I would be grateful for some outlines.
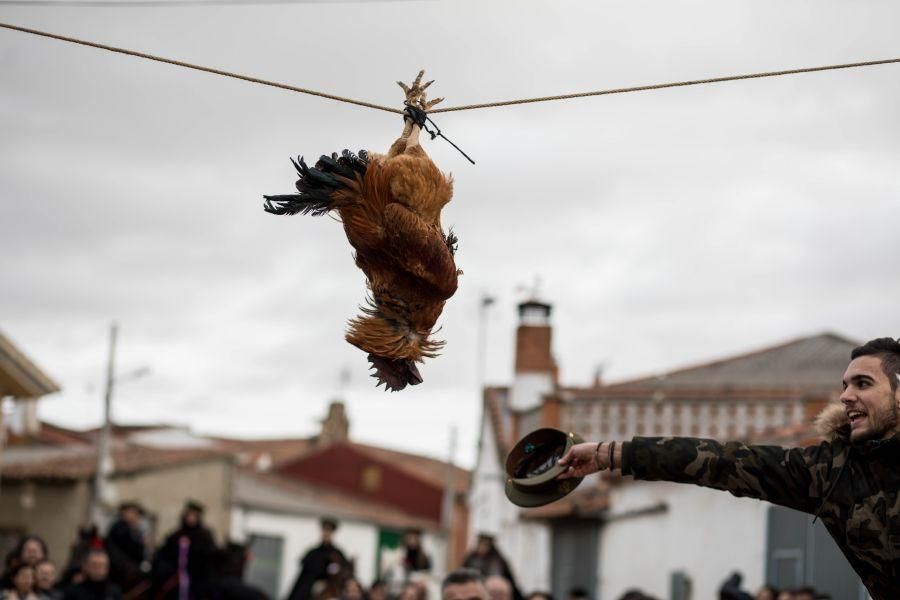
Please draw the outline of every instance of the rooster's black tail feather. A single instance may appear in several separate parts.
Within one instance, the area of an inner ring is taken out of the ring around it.
[[[332,193],[347,186],[348,181],[354,181],[357,175],[364,176],[369,162],[368,154],[362,149],[357,156],[348,150],[344,150],[339,157],[335,152],[330,157],[323,155],[311,169],[301,156],[298,161],[291,159],[300,178],[296,182],[297,194],[265,196],[264,211],[278,215],[311,214],[319,217],[334,208]]]

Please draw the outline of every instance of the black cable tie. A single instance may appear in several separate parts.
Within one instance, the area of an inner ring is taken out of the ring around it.
[[[476,163],[470,157],[448,138],[444,135],[434,121],[429,117],[425,111],[418,107],[407,103],[404,112],[404,119],[409,119],[429,134],[432,140],[439,136],[445,140],[466,158],[473,165]],[[426,122],[430,122],[435,131],[428,128]]]
[[[454,143],[441,132],[439,128],[434,122],[431,118],[426,116],[426,120],[431,123],[434,127],[436,131],[433,132],[423,125],[423,127],[431,136],[432,140],[439,136],[445,140],[467,159],[471,164],[476,165],[475,161],[473,160],[463,151]]]

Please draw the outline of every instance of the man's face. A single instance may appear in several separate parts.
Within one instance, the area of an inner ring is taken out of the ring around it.
[[[364,597],[361,585],[354,579],[350,579],[345,582],[342,597],[346,600],[362,600]]]
[[[443,591],[443,600],[488,600],[488,593],[484,585],[476,581],[459,584],[451,584],[446,586]]]
[[[512,600],[512,590],[511,585],[505,578],[498,576],[488,577],[485,585],[491,600]]]
[[[13,583],[16,589],[20,592],[30,592],[34,583],[34,572],[32,568],[21,568],[13,579]]]
[[[41,590],[51,590],[56,580],[56,567],[51,563],[45,562],[38,565],[35,570],[36,576],[36,587]]]
[[[22,546],[21,557],[22,561],[30,565],[34,565],[45,558],[42,546],[37,540],[30,539]]]
[[[130,507],[123,510],[121,514],[122,520],[132,528],[135,529],[139,527],[141,520],[141,515],[139,511],[134,508]]]
[[[386,600],[388,596],[387,593],[387,587],[383,584],[379,584],[370,588],[368,598],[369,596],[369,600]]]
[[[890,381],[881,368],[881,359],[874,356],[861,356],[851,361],[843,377],[844,390],[840,398],[851,425],[850,442],[858,443],[868,440],[888,438],[895,433],[898,425],[898,403],[900,403],[900,388],[897,393],[892,391]]]
[[[329,525],[321,527],[321,536],[322,542],[326,544],[330,544],[333,542],[334,532],[334,528]]]
[[[105,581],[108,575],[109,567],[108,557],[104,554],[97,552],[89,554],[84,566],[84,571],[88,580],[98,582]]]
[[[404,543],[407,548],[420,548],[420,535],[416,532],[407,532],[404,539]]]
[[[485,556],[491,551],[492,547],[492,543],[489,539],[485,538],[479,538],[477,543],[476,552],[478,555]]]
[[[188,509],[184,515],[184,523],[189,527],[195,527],[200,524],[202,519],[201,514],[197,511],[192,509]]]

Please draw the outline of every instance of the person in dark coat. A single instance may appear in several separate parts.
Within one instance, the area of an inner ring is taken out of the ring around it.
[[[229,542],[217,553],[214,580],[210,588],[210,597],[214,600],[269,600],[265,592],[243,581],[244,573],[248,557],[248,552],[245,546],[237,543]]]
[[[137,502],[125,502],[120,505],[118,511],[118,517],[109,528],[106,539],[106,548],[110,561],[110,580],[124,590],[128,590],[143,578],[144,567],[147,556],[144,534],[141,528],[141,523],[145,513],[142,507]]]
[[[338,584],[338,593],[344,581],[336,582],[342,573],[352,574],[352,566],[341,550],[334,545],[333,537],[338,525],[336,520],[329,518],[323,518],[320,523],[321,527],[321,541],[319,545],[309,550],[303,557],[301,561],[301,570],[288,597],[288,600],[310,600],[313,596],[313,585],[320,580],[331,580]]]
[[[179,528],[170,534],[157,552],[153,562],[152,573],[156,597],[173,599],[186,597],[192,600],[205,600],[209,594],[209,587],[217,549],[212,533],[203,523],[204,506],[196,501],[188,501],[184,507]]]
[[[67,588],[63,596],[63,600],[123,600],[119,587],[109,581],[109,558],[105,550],[94,549],[89,551],[83,562],[83,579]]]
[[[495,575],[503,577],[510,582],[512,586],[513,600],[523,600],[524,598],[517,584],[512,571],[507,561],[496,546],[493,535],[482,533],[478,535],[476,548],[464,558],[462,566],[467,569],[472,569],[479,572],[485,577]]]
[[[727,491],[736,497],[752,497],[814,515],[824,525],[874,600],[895,600],[900,598],[900,554],[896,545],[900,524],[900,490],[897,466],[900,462],[900,340],[879,337],[853,349],[841,380],[843,389],[837,401],[826,406],[816,421],[824,441],[815,446],[786,448],[735,441],[726,442],[686,437],[635,437],[629,442],[592,442],[575,444],[557,464],[567,468],[559,478],[580,478],[603,469],[618,469],[637,480],[678,482]]]
[[[408,579],[409,573],[416,572],[430,571],[432,567],[431,559],[422,547],[422,530],[417,528],[409,528],[404,535],[404,554],[403,565]]]
[[[719,600],[754,600],[751,595],[741,589],[742,577],[741,573],[734,571],[720,587],[719,594]]]
[[[76,540],[72,543],[68,561],[60,578],[60,585],[65,588],[73,583],[79,583],[84,579],[83,568],[87,556],[94,550],[104,550],[104,542],[96,525],[90,524],[79,527]]]

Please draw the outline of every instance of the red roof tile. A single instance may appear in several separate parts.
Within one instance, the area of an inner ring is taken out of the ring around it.
[[[47,480],[77,480],[93,477],[96,471],[96,455],[91,448],[67,447],[69,448],[43,448],[23,449],[17,452],[5,453],[2,474],[5,479],[14,480],[36,479]],[[153,469],[209,460],[226,458],[230,459],[230,455],[219,451],[204,449],[195,449],[185,450],[133,447],[113,450],[114,475],[129,474]]]

